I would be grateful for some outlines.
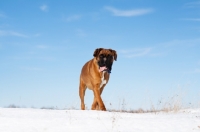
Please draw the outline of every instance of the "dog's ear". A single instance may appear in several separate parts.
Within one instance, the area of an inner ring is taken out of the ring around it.
[[[117,52],[115,50],[109,49],[113,55],[114,56],[114,60],[117,61]]]
[[[99,53],[103,48],[98,48],[94,51],[93,56],[96,57],[97,57]]]

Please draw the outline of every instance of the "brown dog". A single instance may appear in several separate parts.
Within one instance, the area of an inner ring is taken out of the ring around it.
[[[112,66],[114,59],[116,62],[117,58],[117,54],[115,50],[99,48],[95,50],[93,56],[95,57],[89,61],[83,66],[80,77],[79,93],[81,101],[81,109],[84,110],[85,110],[84,97],[86,88],[88,88],[91,90],[93,90],[94,95],[94,99],[91,110],[99,109],[105,111],[106,109],[101,97],[101,94],[105,86],[108,82],[110,74],[112,69]]]

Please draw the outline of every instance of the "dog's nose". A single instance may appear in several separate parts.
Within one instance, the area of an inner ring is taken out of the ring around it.
[[[104,62],[104,66],[106,63],[106,58],[103,58]]]

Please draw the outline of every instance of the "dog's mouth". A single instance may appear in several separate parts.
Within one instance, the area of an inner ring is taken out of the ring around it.
[[[106,71],[109,73],[111,73],[111,71],[105,66],[101,67],[99,67],[99,72]]]

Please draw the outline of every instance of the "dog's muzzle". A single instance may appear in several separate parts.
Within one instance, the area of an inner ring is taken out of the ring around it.
[[[105,66],[101,67],[99,67],[99,72],[106,71],[109,73],[111,73],[111,71]]]

